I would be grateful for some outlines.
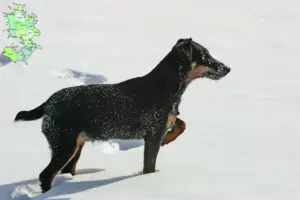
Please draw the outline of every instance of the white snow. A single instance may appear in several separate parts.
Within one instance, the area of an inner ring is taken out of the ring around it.
[[[300,0],[283,1],[259,0],[244,1],[236,0],[187,0],[183,1],[165,0],[140,1],[136,0],[119,1],[115,0],[86,0],[82,1],[66,0],[20,0],[16,3],[25,3],[28,11],[36,13],[40,20],[37,26],[41,31],[41,36],[35,39],[44,48],[35,52],[29,60],[29,65],[9,63],[4,57],[0,58],[0,200],[16,199],[21,200],[33,199],[72,200],[103,199],[130,200],[134,199],[145,200],[293,200],[300,199],[300,81],[299,77],[300,49]],[[41,121],[12,123],[17,111],[32,109],[48,98],[52,93],[64,87],[98,82],[113,83],[148,73],[170,50],[180,37],[190,37],[209,49],[212,55],[232,68],[231,73],[222,80],[215,82],[207,79],[194,82],[185,93],[180,107],[181,117],[187,124],[186,132],[174,142],[162,148],[158,156],[156,173],[141,176],[143,153],[143,141],[113,141],[86,145],[78,165],[76,176],[64,175],[56,176],[53,189],[41,196],[37,179],[39,174],[50,161],[50,153],[46,140],[41,132]],[[4,17],[0,22],[1,31],[0,40],[0,49],[13,42],[7,39]],[[7,6],[12,4],[11,0],[0,0],[0,12],[7,12]]]

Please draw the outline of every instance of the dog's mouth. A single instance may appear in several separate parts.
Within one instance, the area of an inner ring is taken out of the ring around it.
[[[206,66],[196,66],[198,67],[193,67],[194,69],[189,73],[188,77],[187,82],[189,82],[192,80],[199,78],[208,78],[212,80],[218,80],[224,77],[225,76],[230,72],[230,68],[229,68],[225,66],[221,66],[217,68],[217,70],[212,67]]]
[[[214,80],[218,80],[223,77],[222,76],[220,73],[219,73],[215,71],[208,71],[204,72],[201,76],[203,78],[208,78]]]
[[[216,80],[221,78],[222,76],[222,75],[213,69],[209,68],[210,67],[205,67],[205,71],[199,70],[200,71],[195,70],[195,72],[194,72],[196,76],[196,78],[205,78],[216,79]]]
[[[208,68],[208,70],[200,75],[202,76],[200,77],[207,78],[214,80],[218,80],[224,77],[230,72],[230,68],[226,67],[219,67],[217,71],[211,68]]]

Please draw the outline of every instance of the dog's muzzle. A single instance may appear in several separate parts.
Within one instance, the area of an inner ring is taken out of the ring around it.
[[[211,69],[203,74],[203,77],[209,78],[214,80],[218,80],[226,76],[231,70],[230,68],[222,64],[217,67],[217,69]]]

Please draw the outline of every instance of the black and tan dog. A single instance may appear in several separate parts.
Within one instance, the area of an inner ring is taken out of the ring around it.
[[[29,111],[20,111],[14,121],[22,120],[26,121],[35,120],[43,117],[42,130],[52,151],[52,157],[50,163],[39,175],[42,190],[45,192],[51,189],[53,179],[58,172],[75,174],[75,169],[85,142],[89,141],[116,139],[144,139],[144,160],[143,173],[150,173],[155,172],[156,160],[160,147],[176,139],[185,130],[185,122],[176,117],[179,115],[178,107],[180,103],[181,97],[189,83],[198,78],[205,77],[214,80],[220,79],[230,72],[230,69],[210,55],[207,49],[195,42],[191,39],[179,39],[173,48],[153,70],[144,76],[138,77],[115,84],[89,85],[70,87],[57,91],[38,107]]]

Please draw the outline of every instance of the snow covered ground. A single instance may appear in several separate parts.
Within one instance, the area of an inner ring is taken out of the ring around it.
[[[20,0],[16,3],[25,3],[28,11],[36,13],[39,18],[38,27],[43,35],[35,40],[43,46],[42,50],[35,52],[29,60],[29,65],[14,64],[0,58],[0,200],[16,199],[21,200],[34,199],[79,200],[110,199],[169,200],[295,200],[300,199],[300,81],[299,77],[300,49],[300,0],[283,1],[259,0],[242,1],[238,0],[196,0],[175,1],[171,0],[155,0],[147,1],[129,0],[125,1],[111,0],[94,1],[54,0],[49,1],[33,0]],[[37,179],[40,172],[49,163],[50,155],[46,140],[40,131],[40,120],[26,123],[12,123],[17,111],[34,108],[54,92],[62,87],[99,82],[113,83],[148,73],[166,54],[180,37],[191,37],[196,41],[208,48],[213,56],[230,66],[232,70],[228,76],[217,82],[209,80],[199,80],[190,85],[183,97],[180,117],[187,122],[187,131],[173,143],[162,148],[159,154],[157,164],[158,173],[141,175],[143,152],[143,141],[115,141],[86,145],[78,165],[78,176],[60,175],[55,178],[55,185],[51,191],[40,195]],[[6,32],[1,31],[0,40],[0,49],[9,44]],[[12,4],[11,0],[0,0],[0,12],[7,11],[7,6]],[[5,28],[5,19],[0,19],[0,27]]]

